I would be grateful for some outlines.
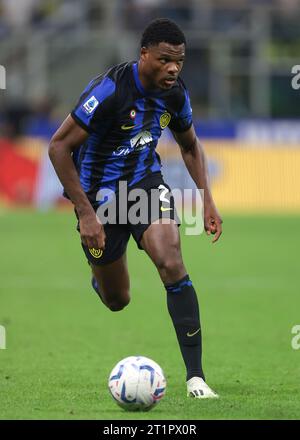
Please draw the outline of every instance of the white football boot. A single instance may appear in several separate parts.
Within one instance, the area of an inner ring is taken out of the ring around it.
[[[217,398],[219,397],[205,382],[202,378],[198,377],[193,377],[187,381],[187,396],[190,397],[201,399],[212,398]]]

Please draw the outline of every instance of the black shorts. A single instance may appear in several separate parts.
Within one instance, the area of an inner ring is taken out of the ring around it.
[[[140,215],[136,201],[140,199],[127,201],[124,208],[121,202],[119,205],[119,195],[115,194],[116,214],[112,221],[104,222],[102,217],[97,210],[100,206],[92,205],[104,226],[106,236],[105,247],[104,251],[92,248],[90,249],[82,243],[82,247],[89,262],[95,265],[103,265],[114,262],[118,259],[125,253],[130,236],[132,235],[138,245],[139,249],[143,249],[140,243],[144,232],[146,231],[150,224],[157,220],[162,218],[174,220],[179,226],[180,222],[176,212],[174,200],[170,188],[164,181],[161,173],[155,173],[140,181],[136,186],[127,189],[142,190],[147,196],[147,200],[143,199],[145,203],[138,205],[142,208],[146,203],[148,207],[144,216],[140,222],[136,222],[137,218],[131,219],[132,212]],[[79,232],[79,221],[76,228]]]

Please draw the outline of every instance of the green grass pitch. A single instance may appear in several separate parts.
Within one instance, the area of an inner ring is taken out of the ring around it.
[[[167,311],[164,289],[150,260],[131,240],[128,250],[132,297],[130,306],[121,312],[111,312],[104,307],[90,286],[90,273],[80,246],[72,213],[36,213],[22,212],[0,213],[1,262],[0,267],[0,324],[6,327],[7,348],[0,351],[0,419],[7,419],[218,419],[294,419],[300,417],[300,350],[293,350],[291,345],[293,325],[300,324],[299,216],[224,216],[224,233],[219,243],[212,245],[208,237],[181,236],[185,264],[196,289],[200,303],[204,351],[204,365],[208,384],[220,394],[220,399],[211,401],[194,400],[186,398],[185,371],[170,318]],[[140,354],[152,358],[163,367],[167,380],[167,393],[159,405],[148,413],[128,413],[119,408],[110,396],[107,387],[107,378],[113,366],[125,356]]]

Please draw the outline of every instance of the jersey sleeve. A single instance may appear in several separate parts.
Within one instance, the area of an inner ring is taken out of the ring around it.
[[[71,113],[71,115],[76,122],[84,129],[88,132],[91,133],[98,130],[103,124],[107,124],[107,119],[114,114],[114,109],[113,107],[115,91],[115,82],[108,77],[101,78],[101,80],[97,79],[90,82],[80,97],[77,104]]]
[[[189,95],[187,90],[182,82],[181,98],[179,110],[172,118],[169,124],[170,129],[176,132],[183,132],[189,129],[193,123],[192,118],[192,110]]]

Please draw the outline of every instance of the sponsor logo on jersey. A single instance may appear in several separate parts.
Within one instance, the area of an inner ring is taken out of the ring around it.
[[[139,133],[130,140],[130,146],[121,146],[117,147],[115,151],[113,153],[114,156],[125,156],[131,153],[145,149],[149,143],[153,141],[152,134],[148,131],[144,131]]]
[[[104,250],[92,248],[89,248],[89,251],[92,256],[97,259],[102,257],[103,251]]]
[[[83,105],[84,110],[87,114],[91,114],[96,109],[99,104],[99,101],[95,98],[97,97],[93,96],[87,100]]]
[[[136,136],[130,140],[131,147],[135,149],[135,150],[140,149],[142,149],[153,140],[152,135],[149,131],[143,131],[139,133]]]
[[[168,125],[171,119],[171,117],[170,113],[166,112],[164,113],[160,116],[160,125],[162,129],[166,128]]]

